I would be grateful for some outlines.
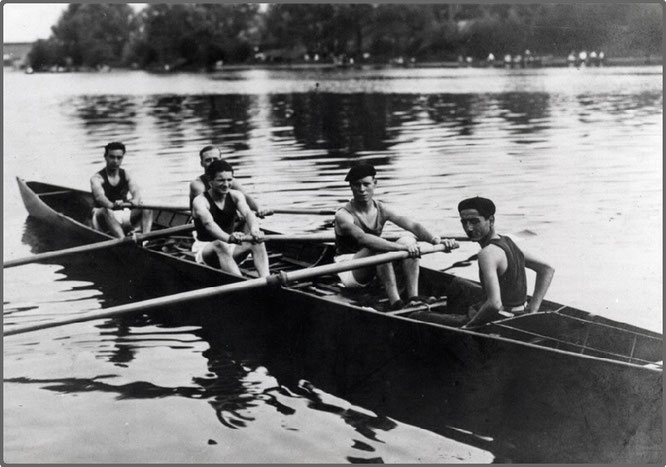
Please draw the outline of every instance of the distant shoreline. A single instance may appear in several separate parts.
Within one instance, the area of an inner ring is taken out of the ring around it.
[[[61,68],[42,71],[34,71],[30,68],[24,69],[27,73],[91,72],[106,72],[113,69],[120,70],[142,70],[150,73],[173,74],[181,72],[214,74],[227,72],[262,69],[269,70],[303,71],[312,70],[374,70],[424,68],[433,69],[440,68],[453,69],[458,68],[462,69],[473,68],[521,69],[560,68],[568,67],[577,68],[597,68],[625,66],[663,66],[663,56],[654,55],[641,57],[612,57],[604,59],[603,64],[597,65],[590,64],[584,65],[577,65],[569,64],[566,57],[555,57],[549,56],[539,57],[533,63],[522,66],[517,64],[507,65],[500,60],[496,60],[492,63],[484,60],[469,63],[453,61],[418,62],[400,64],[392,63],[367,63],[343,64],[328,62],[314,63],[310,62],[250,63],[223,65],[213,70],[192,69],[185,67],[181,67],[169,69],[114,67],[105,67],[101,70],[84,68],[74,69],[67,69]]]
[[[521,67],[515,65],[511,67],[505,66],[501,61],[497,60],[492,64],[485,61],[477,61],[470,64],[453,61],[423,62],[418,62],[401,65],[378,63],[367,63],[339,65],[332,63],[271,63],[235,64],[225,65],[214,72],[233,71],[252,69],[289,69],[293,70],[324,69],[389,69],[412,68],[491,68],[532,69],[570,66],[567,61],[566,57],[543,57],[538,65]],[[663,65],[663,58],[659,55],[648,57],[625,57],[607,58],[600,67],[633,66],[646,66]],[[581,67],[597,68],[593,65],[584,65]]]

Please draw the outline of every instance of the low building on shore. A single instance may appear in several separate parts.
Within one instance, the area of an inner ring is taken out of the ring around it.
[[[8,66],[16,68],[25,68],[28,64],[28,54],[33,46],[33,42],[8,42],[3,44],[3,67]]]

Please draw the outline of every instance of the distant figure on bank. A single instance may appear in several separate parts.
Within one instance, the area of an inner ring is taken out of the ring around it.
[[[577,60],[575,51],[571,51],[569,55],[567,57],[567,64],[569,67],[573,67],[576,66],[576,62]]]
[[[394,242],[380,238],[384,225],[389,221],[413,234],[419,239],[435,245],[442,243],[449,249],[457,247],[455,240],[443,239],[434,235],[423,226],[397,213],[393,209],[374,199],[374,193],[377,182],[375,176],[377,170],[370,164],[359,164],[350,169],[345,179],[349,184],[353,197],[346,205],[338,210],[335,216],[336,253],[335,262],[343,262],[391,251],[409,251],[409,258],[399,261],[405,276],[406,288],[405,298],[408,303],[420,300],[418,294],[419,262],[420,248],[416,240],[410,236],[405,236]],[[400,298],[393,265],[389,263],[370,268],[342,272],[338,275],[345,287],[366,287],[377,274],[389,298],[390,309],[397,310],[405,307],[405,302]]]
[[[500,311],[507,311],[516,314],[537,312],[553,278],[554,271],[552,267],[529,252],[521,250],[510,238],[496,233],[494,225],[496,208],[491,200],[479,197],[462,200],[458,206],[461,223],[468,237],[483,247],[478,255],[480,281],[486,298],[482,303],[470,307],[468,314],[470,319],[464,327],[479,325],[495,319]],[[530,301],[526,305],[527,293],[527,284],[525,266],[537,272],[534,292]]]
[[[210,181],[205,171],[208,166],[215,160],[221,160],[221,152],[219,148],[215,146],[210,145],[203,147],[199,153],[200,163],[203,168],[204,173],[190,183],[190,206],[196,196],[197,196],[210,188]],[[273,213],[270,209],[260,209],[258,205],[255,201],[244,189],[238,181],[234,179],[232,183],[231,189],[240,191],[244,194],[249,207],[261,218]]]
[[[583,50],[579,52],[578,58],[578,62],[579,66],[587,66],[588,62],[588,55],[586,51],[584,50]]]
[[[105,146],[104,158],[106,162],[106,167],[93,175],[90,181],[94,204],[92,216],[93,227],[97,230],[110,232],[114,236],[120,238],[136,229],[140,223],[142,233],[150,232],[152,225],[152,210],[132,209],[125,207],[129,204],[136,206],[141,205],[141,196],[139,187],[134,178],[125,170],[120,168],[126,151],[125,145],[120,142],[111,142]]]
[[[215,160],[208,165],[206,173],[210,186],[207,190],[195,197],[192,203],[192,211],[197,237],[192,247],[197,262],[215,267],[219,266],[223,271],[241,276],[241,272],[236,261],[241,260],[251,252],[254,264],[260,277],[265,277],[269,275],[268,257],[257,218],[249,207],[244,194],[240,191],[231,188],[234,180],[234,171],[230,164],[222,160]],[[245,219],[244,231],[236,230],[239,215]],[[250,238],[256,243],[241,243]]]

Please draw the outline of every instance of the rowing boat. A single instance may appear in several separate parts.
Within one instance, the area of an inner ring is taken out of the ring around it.
[[[422,266],[419,290],[431,299],[407,309],[390,312],[378,289],[355,292],[342,288],[334,276],[272,288],[251,298],[260,302],[255,316],[243,311],[226,310],[223,329],[218,318],[206,325],[216,333],[234,333],[234,325],[259,327],[266,346],[272,349],[268,354],[290,360],[287,378],[302,377],[326,390],[367,407],[453,437],[457,436],[482,445],[503,459],[530,462],[652,462],[662,460],[662,335],[547,300],[539,313],[504,317],[479,328],[461,329],[458,324],[467,304],[482,296],[479,283]],[[190,235],[153,239],[144,246],[124,245],[102,255],[139,269],[125,268],[126,273],[160,281],[160,290],[190,289],[245,280],[193,261]],[[107,240],[111,237],[90,228],[91,194],[85,191],[18,179],[19,190],[29,215],[48,224],[79,244]],[[269,243],[270,272],[289,271],[332,261],[333,245],[295,242]],[[154,229],[174,227],[192,221],[188,213],[163,209],[154,211]],[[219,312],[217,303],[198,303],[196,307],[208,313]],[[245,277],[254,277],[251,261],[240,265]]]

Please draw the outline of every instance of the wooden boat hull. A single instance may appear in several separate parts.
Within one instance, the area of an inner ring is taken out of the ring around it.
[[[390,416],[493,451],[500,460],[528,462],[656,462],[662,459],[662,369],[660,363],[663,346],[661,335],[547,301],[544,308],[558,311],[503,320],[473,331],[414,319],[410,313],[392,314],[368,307],[359,297],[344,296],[333,279],[277,288],[250,297],[259,306],[226,308],[223,323],[213,318],[204,326],[211,340],[233,340],[236,333],[249,326],[265,348],[266,359],[282,359],[271,371],[285,369],[279,380],[299,382],[304,379],[329,392]],[[153,282],[158,281],[162,294],[243,279],[175,256],[166,246],[161,249],[132,248],[131,255],[121,250],[115,259],[127,264],[128,277],[146,277]],[[86,243],[109,238],[86,225],[84,214],[90,210],[91,201],[88,193],[19,180],[19,187],[29,214]],[[422,290],[436,295],[445,290],[452,304],[478,296],[479,285],[422,267]],[[282,254],[298,250],[293,264],[309,265],[313,259],[325,260],[326,247],[284,245]],[[196,306],[201,316],[219,311],[219,302],[204,301]],[[63,192],[59,194],[37,196],[34,191]]]

